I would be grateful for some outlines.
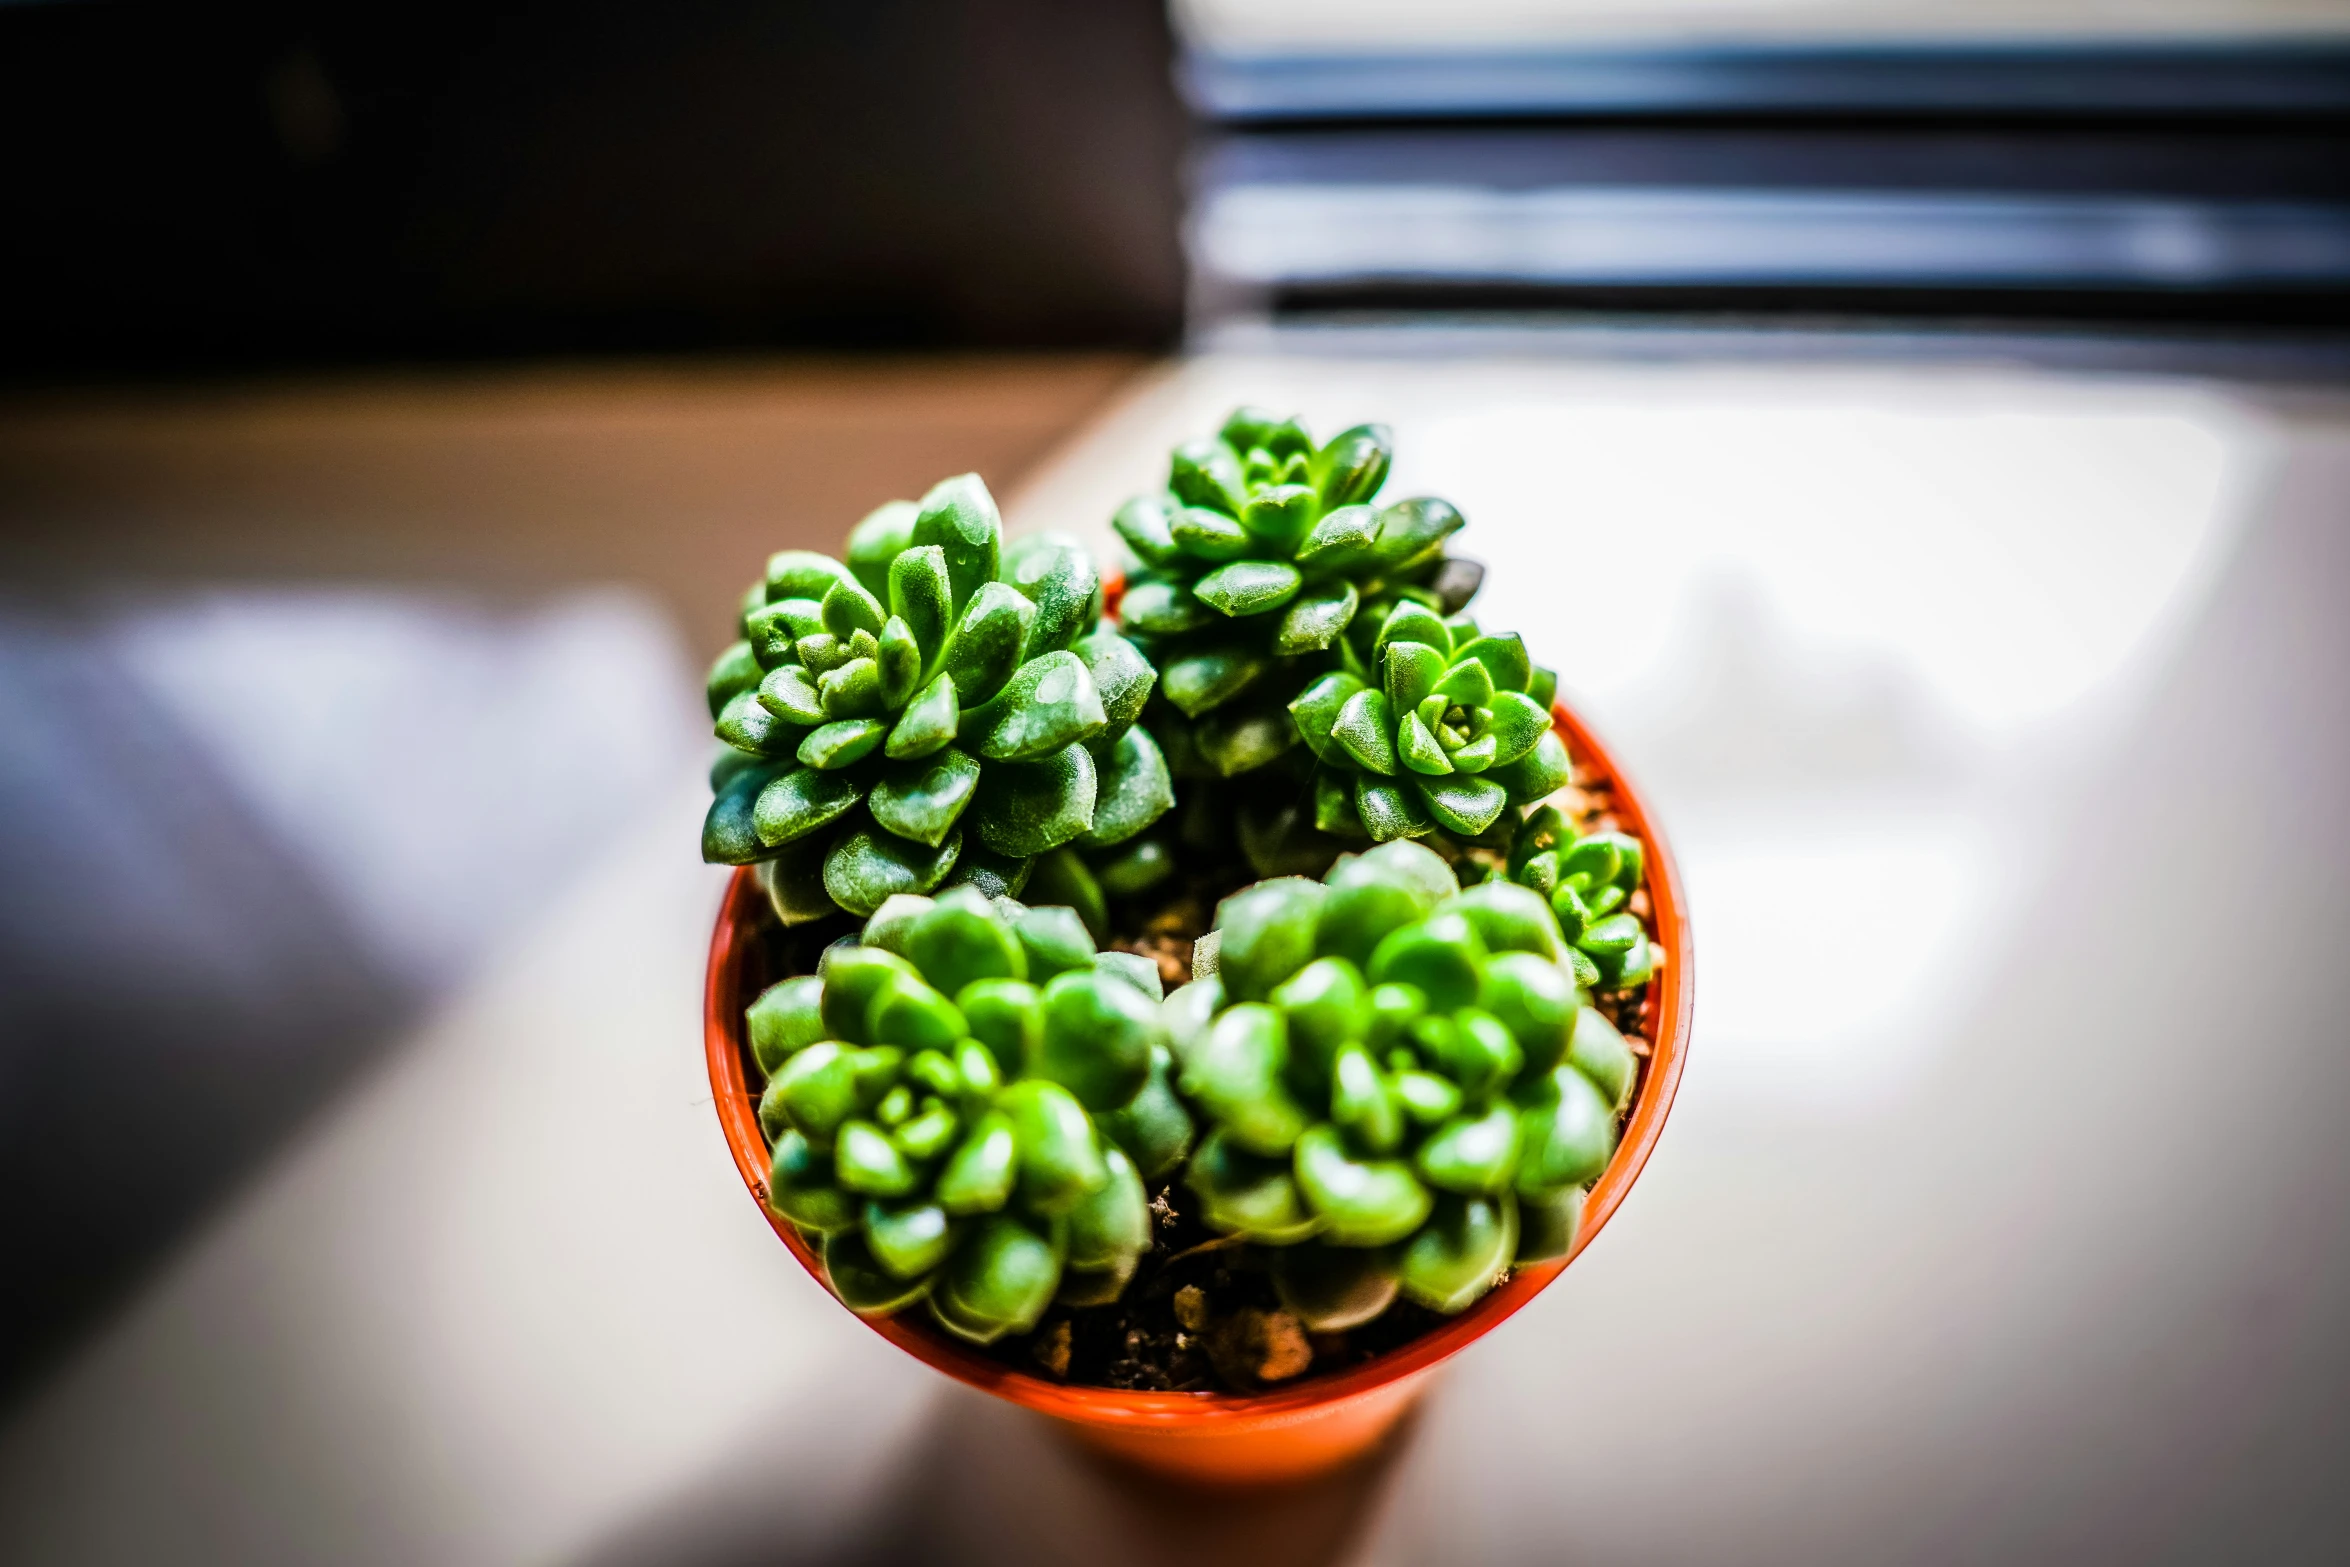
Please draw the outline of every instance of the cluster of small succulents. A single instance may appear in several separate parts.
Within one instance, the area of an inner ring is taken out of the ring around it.
[[[817,973],[774,984],[747,1011],[751,1049],[766,1079],[758,1114],[773,1151],[767,1199],[776,1213],[822,1239],[824,1265],[836,1295],[860,1313],[889,1313],[923,1300],[947,1330],[980,1343],[1033,1327],[1048,1305],[1106,1303],[1120,1293],[1151,1236],[1144,1181],[1163,1179],[1188,1152],[1193,1124],[1171,1091],[1156,966],[1126,954],[1102,952],[1070,908],[1028,908],[965,886],[934,899],[901,893],[886,900],[857,939],[828,948]]]
[[[1561,1255],[1571,1244],[1585,1186],[1604,1170],[1637,1072],[1633,1051],[1579,985],[1555,917],[1540,895],[1503,879],[1460,890],[1447,863],[1417,843],[1393,842],[1339,862],[1322,882],[1287,877],[1250,886],[1224,902],[1201,976],[1168,999],[1184,1093],[1210,1126],[1185,1174],[1208,1226],[1272,1247],[1273,1277],[1286,1302],[1309,1327],[1331,1331],[1370,1321],[1400,1295],[1442,1313],[1465,1309],[1516,1263]]]
[[[1177,776],[1203,784],[1259,874],[1327,865],[1347,843],[1314,836],[1314,822],[1295,806],[1313,759],[1298,757],[1299,726],[1291,716],[1298,695],[1331,670],[1374,684],[1374,634],[1396,608],[1407,605],[1435,616],[1457,614],[1477,591],[1482,569],[1444,554],[1446,542],[1463,524],[1457,509],[1434,497],[1373,505],[1391,466],[1392,438],[1385,426],[1358,425],[1317,446],[1300,422],[1242,407],[1214,435],[1174,449],[1165,490],[1128,501],[1112,522],[1136,560],[1118,610],[1119,625],[1164,672],[1159,693],[1145,718]],[[1168,866],[1164,831],[1122,855],[1096,857],[1112,891],[1147,885]],[[1269,769],[1285,774],[1225,804],[1214,783]]]
[[[1508,878],[1545,896],[1556,918],[1579,984],[1613,991],[1638,989],[1654,975],[1660,957],[1640,920],[1626,907],[1643,882],[1646,851],[1638,838],[1621,832],[1597,832],[1578,838],[1556,806],[1544,805],[1529,813],[1515,834],[1507,859]]]
[[[1076,842],[1103,847],[1139,833],[1172,804],[1172,784],[1153,736],[1135,726],[1158,673],[1132,644],[1101,623],[1101,581],[1082,546],[1045,535],[1004,548],[996,505],[974,474],[943,481],[919,503],[890,503],[852,531],[846,562],[803,550],[778,553],[745,601],[738,640],[712,667],[707,692],[723,752],[702,840],[706,860],[757,865],[779,918],[789,925],[844,911],[869,916],[890,896],[966,884],[997,894],[1019,891],[1036,856]]]
[[[1485,631],[1464,611],[1482,572],[1444,553],[1461,517],[1439,499],[1373,505],[1391,461],[1386,429],[1361,425],[1317,446],[1299,423],[1239,409],[1213,438],[1176,449],[1165,491],[1128,503],[1114,525],[1138,559],[1113,623],[1084,549],[1054,537],[1004,544],[992,499],[973,475],[878,510],[852,531],[845,562],[797,550],[774,557],[709,685],[722,758],[703,840],[707,859],[753,866],[784,925],[848,913],[864,923],[826,948],[817,972],[773,985],[748,1010],[774,1211],[817,1239],[834,1292],[860,1313],[926,1307],[946,1330],[981,1343],[1033,1329],[1047,1309],[1118,1301],[1152,1242],[1151,1192],[1261,1257],[1284,1306],[1317,1333],[1362,1327],[1400,1299],[1445,1314],[1465,1309],[1517,1264],[1565,1254],[1638,1080],[1638,1056],[1591,996],[1638,990],[1663,962],[1639,916],[1644,846],[1625,832],[1576,833],[1546,798],[1570,780],[1549,713],[1556,682],[1514,633]],[[1108,950],[1111,909],[1164,881],[1188,853],[1222,893],[1252,870],[1264,878],[1223,898],[1185,984],[1166,996],[1152,960]]]
[[[833,1290],[856,1311],[885,1314],[922,1301],[948,1330],[981,1343],[1034,1327],[1047,1307],[1117,1300],[1150,1240],[1147,1187],[1180,1183],[1209,1229],[1264,1246],[1282,1302],[1316,1332],[1361,1327],[1401,1297],[1446,1314],[1466,1308],[1516,1264],[1561,1255],[1571,1246],[1585,1188],[1605,1168],[1638,1073],[1635,1054],[1587,992],[1592,959],[1567,942],[1546,898],[1503,878],[1462,890],[1444,860],[1418,844],[1398,841],[1343,858],[1321,882],[1288,877],[1257,883],[1227,898],[1199,952],[1199,977],[1162,999],[1156,967],[1125,952],[1099,952],[1073,909],[1027,906],[971,888],[888,899],[860,934],[829,947],[817,973],[775,984],[748,1009],[751,1048],[766,1079],[759,1114],[773,1152],[768,1199],[775,1212],[818,1237]]]

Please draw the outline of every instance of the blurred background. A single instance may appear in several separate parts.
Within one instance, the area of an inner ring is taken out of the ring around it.
[[[2340,0],[1448,0],[1027,0],[473,8],[11,1],[0,26],[0,1559],[31,1562],[2328,1561],[2350,1549],[2350,980],[2350,5]],[[1609,1232],[1540,1301],[1461,1359],[1413,1427],[1370,1467],[1291,1491],[1191,1497],[1084,1460],[1015,1411],[945,1386],[852,1322],[775,1245],[718,1142],[698,1050],[701,954],[723,878],[693,853],[709,742],[699,677],[766,551],[831,547],[870,506],[976,469],[1020,528],[1086,534],[1235,401],[1397,429],[1395,489],[1459,503],[1493,622],[1522,626],[1660,805],[1691,886],[1701,949],[1694,1056],[1669,1135]]]

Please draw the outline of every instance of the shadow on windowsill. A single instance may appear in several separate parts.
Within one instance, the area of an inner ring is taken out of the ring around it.
[[[804,1516],[809,1499],[773,1452],[750,1454],[640,1519],[582,1557],[581,1567],[737,1567],[780,1562],[856,1567],[948,1562],[976,1567],[1097,1564],[1321,1567],[1350,1559],[1369,1532],[1420,1423],[1411,1416],[1376,1452],[1336,1473],[1289,1485],[1242,1489],[1206,1489],[1160,1477],[1093,1451],[1043,1418],[960,1388],[943,1390],[921,1417],[901,1456],[842,1527],[811,1529]]]

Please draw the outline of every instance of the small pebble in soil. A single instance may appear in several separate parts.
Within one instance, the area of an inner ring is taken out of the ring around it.
[[[1312,1366],[1315,1353],[1299,1320],[1287,1310],[1245,1307],[1226,1318],[1208,1340],[1209,1356],[1228,1381],[1242,1385],[1276,1383],[1300,1376]]]
[[[1062,1320],[1051,1324],[1030,1337],[1030,1356],[1039,1366],[1056,1379],[1066,1379],[1072,1356],[1072,1335],[1069,1321]]]
[[[1158,966],[1163,984],[1170,990],[1190,981],[1194,942],[1210,925],[1211,911],[1203,898],[1187,892],[1178,894],[1144,923],[1137,938],[1113,944],[1120,948],[1152,959]]]

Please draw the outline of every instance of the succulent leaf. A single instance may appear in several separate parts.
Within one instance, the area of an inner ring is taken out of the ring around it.
[[[1563,743],[1555,732],[1545,730],[1532,750],[1517,761],[1496,766],[1488,770],[1488,776],[1504,788],[1513,804],[1526,804],[1541,800],[1570,782],[1571,768]]]
[[[1447,1196],[1437,1202],[1431,1217],[1405,1245],[1399,1279],[1404,1296],[1441,1313],[1457,1313],[1489,1290],[1514,1259],[1519,1234],[1516,1200],[1506,1193],[1499,1198]]]
[[[729,646],[712,665],[706,683],[706,693],[713,722],[720,716],[728,702],[742,691],[756,687],[761,681],[761,667],[748,641],[737,641]]]
[[[745,690],[730,698],[722,710],[714,727],[717,738],[739,750],[765,757],[789,756],[804,731],[776,716],[760,703],[756,690]]]
[[[1312,1332],[1335,1333],[1366,1325],[1381,1316],[1399,1295],[1398,1260],[1390,1249],[1331,1245],[1311,1241],[1279,1249],[1272,1254],[1271,1274],[1278,1297]]]
[[[893,1203],[868,1201],[862,1209],[862,1226],[869,1251],[885,1272],[901,1279],[919,1279],[931,1272],[949,1254],[954,1238],[953,1224],[939,1203],[924,1201]]]
[[[1080,1199],[1068,1214],[1066,1256],[1067,1266],[1092,1273],[1131,1269],[1136,1258],[1149,1247],[1151,1237],[1148,1198],[1136,1167],[1123,1151],[1113,1146],[1102,1154],[1108,1177],[1100,1188]]]
[[[1038,761],[995,763],[986,768],[971,817],[982,843],[1001,855],[1031,857],[1077,839],[1092,826],[1098,780],[1093,761],[1081,746],[1073,744]]]
[[[850,530],[844,553],[846,563],[861,585],[877,598],[888,599],[892,565],[909,550],[919,509],[914,503],[895,499],[873,510]]]
[[[959,701],[972,707],[995,695],[1020,665],[1022,648],[1036,616],[1035,605],[1009,585],[987,581],[970,596],[941,654],[941,667],[953,678]]]
[[[1194,1141],[1195,1123],[1175,1090],[1172,1052],[1165,1044],[1153,1049],[1149,1071],[1142,1089],[1125,1105],[1096,1117],[1104,1133],[1125,1152],[1145,1179],[1154,1183],[1165,1179],[1178,1169]]]
[[[1009,1201],[1018,1175],[1018,1151],[1011,1121],[1000,1113],[990,1113],[979,1120],[941,1171],[935,1189],[940,1206],[949,1214],[966,1215],[997,1211]]]
[[[1221,511],[1192,505],[1177,511],[1171,520],[1170,531],[1182,553],[1194,561],[1210,563],[1229,562],[1247,555],[1252,547],[1250,536],[1237,520]]]
[[[853,777],[805,766],[772,778],[756,795],[751,817],[760,842],[773,849],[815,833],[855,809],[865,791]]]
[[[991,494],[976,474],[965,474],[939,482],[923,498],[910,537],[916,547],[936,546],[941,550],[950,577],[953,604],[960,610],[983,585],[998,581],[1001,549],[1001,520]]]
[[[800,550],[786,550],[770,555],[765,572],[765,598],[770,605],[788,599],[810,600],[820,604],[832,587],[839,582],[856,580],[849,568],[841,562],[815,552]]]
[[[1182,553],[1172,536],[1171,525],[1176,506],[1171,496],[1146,496],[1134,497],[1123,505],[1112,518],[1112,528],[1145,566],[1167,565],[1179,560]]]
[[[1428,648],[1448,665],[1452,657],[1451,634],[1441,618],[1426,606],[1410,599],[1395,604],[1380,623],[1372,648],[1374,655],[1383,653],[1391,644],[1401,642],[1417,643]]]
[[[1141,637],[1172,638],[1216,623],[1218,614],[1192,593],[1188,587],[1169,581],[1141,579],[1130,581],[1120,606],[1120,627]]]
[[[1048,534],[1026,537],[1006,551],[1004,562],[1005,579],[1037,606],[1037,616],[1030,629],[1024,653],[1031,660],[1041,654],[1066,649],[1095,618],[1101,582],[1091,557],[1082,545],[1061,536]]]
[[[797,751],[798,759],[808,767],[823,772],[839,772],[852,766],[880,748],[889,731],[888,724],[873,718],[851,718],[827,723],[808,733],[801,741]]]
[[[923,759],[893,763],[883,769],[867,800],[876,823],[891,833],[933,848],[943,841],[970,802],[981,775],[981,762],[950,746]]]
[[[1509,800],[1506,789],[1500,784],[1484,777],[1459,775],[1441,778],[1415,778],[1411,782],[1433,819],[1460,836],[1473,837],[1486,831],[1500,815]]]
[[[1381,842],[1424,836],[1436,826],[1418,790],[1406,784],[1387,781],[1373,774],[1361,773],[1355,777],[1355,806],[1364,828],[1373,839]]]
[[[1175,803],[1173,785],[1161,751],[1145,729],[1129,728],[1098,768],[1096,802],[1091,828],[1076,841],[1086,848],[1100,848],[1127,841],[1159,819]]]
[[[1274,640],[1273,649],[1278,656],[1294,656],[1321,651],[1335,644],[1357,612],[1360,600],[1354,583],[1341,581],[1333,585],[1312,590],[1295,599],[1284,613]]]
[[[1233,1143],[1250,1153],[1272,1156],[1288,1153],[1312,1119],[1288,1092],[1283,1080],[1287,1059],[1286,1025],[1279,1011],[1256,1003],[1241,1003],[1225,1010],[1187,1060],[1178,1087],[1204,1108]]]
[[[1203,648],[1172,660],[1164,668],[1162,685],[1170,701],[1188,717],[1196,717],[1242,693],[1268,670],[1268,659],[1244,646],[1226,645]]]
[[[853,1228],[861,1221],[862,1203],[840,1188],[834,1179],[832,1161],[818,1152],[798,1131],[787,1130],[775,1138],[769,1173],[767,1203],[774,1211],[805,1231],[821,1234]]]
[[[822,1038],[824,1033],[819,1006],[823,982],[813,975],[782,980],[764,991],[746,1011],[747,1028],[754,1058],[762,1073],[772,1075],[790,1055]]]
[[[1518,1196],[1519,1234],[1515,1261],[1522,1265],[1570,1256],[1581,1228],[1581,1219],[1587,1195],[1582,1187],[1571,1187],[1534,1197]]]
[[[702,856],[707,863],[743,865],[767,859],[776,853],[757,828],[755,804],[769,784],[779,777],[784,764],[756,762],[732,774],[720,785],[705,818],[702,839]]]
[[[1324,885],[1295,876],[1256,883],[1223,901],[1215,916],[1219,973],[1227,997],[1233,1001],[1256,1001],[1271,998],[1276,988],[1312,960],[1318,911],[1329,892]]]
[[[1566,1061],[1599,1088],[1613,1110],[1620,1111],[1628,1105],[1637,1079],[1638,1061],[1628,1043],[1608,1018],[1595,1007],[1582,1006],[1571,1020],[1571,1038],[1565,1054]]]
[[[1385,425],[1367,424],[1354,427],[1332,438],[1315,456],[1312,469],[1324,503],[1331,508],[1341,508],[1367,501],[1383,486],[1392,461],[1392,434]]]
[[[930,1275],[911,1280],[901,1279],[878,1262],[860,1230],[846,1230],[826,1236],[822,1253],[826,1279],[836,1296],[852,1310],[864,1315],[887,1315],[922,1299],[931,1287]]]
[[[1019,1152],[1020,1192],[1024,1201],[1042,1214],[1061,1214],[1109,1179],[1089,1118],[1082,1103],[1060,1083],[1026,1078],[1005,1089],[999,1103],[1011,1120]]]
[[[1075,653],[1063,650],[1043,654],[1022,665],[988,709],[993,716],[977,739],[978,754],[989,761],[1012,762],[1032,761],[1094,737],[1106,727],[1107,717],[1088,667]]]
[[[1560,1066],[1538,1079],[1529,1095],[1532,1101],[1520,1115],[1524,1147],[1515,1178],[1521,1190],[1539,1192],[1584,1185],[1599,1176],[1615,1146],[1615,1112],[1603,1090],[1573,1066]]]
[[[1238,456],[1222,440],[1201,440],[1184,443],[1171,453],[1168,490],[1186,506],[1210,509],[1236,516],[1245,503],[1246,489]]]
[[[1406,1238],[1426,1220],[1434,1202],[1429,1191],[1404,1162],[1387,1159],[1358,1159],[1349,1153],[1344,1136],[1336,1126],[1324,1122],[1301,1135],[1296,1143],[1295,1164],[1297,1182],[1310,1204],[1326,1223],[1325,1238],[1335,1246],[1376,1247]]]
[[[1379,690],[1366,688],[1355,692],[1342,707],[1331,728],[1331,738],[1336,753],[1367,773],[1389,776],[1399,771],[1399,760],[1395,719],[1388,696]]]
[[[1295,1180],[1289,1159],[1251,1154],[1220,1129],[1209,1133],[1195,1152],[1185,1172],[1185,1184],[1200,1198],[1202,1222],[1225,1233],[1237,1233],[1276,1247],[1310,1238],[1322,1225]]]
[[[1035,1326],[1058,1288],[1063,1266],[1063,1253],[1040,1228],[999,1212],[977,1222],[936,1275],[930,1298],[935,1317],[948,1330],[977,1343],[990,1343],[1008,1333],[1023,1332]]]
[[[1223,615],[1236,618],[1260,614],[1277,609],[1297,596],[1303,581],[1296,567],[1281,561],[1234,560],[1200,577],[1192,589],[1198,598]]]
[[[1158,678],[1158,671],[1132,642],[1105,627],[1072,643],[1072,651],[1084,661],[1102,706],[1108,728],[1102,738],[1106,739],[1123,731],[1140,717]]]
[[[1355,677],[1342,671],[1334,671],[1321,676],[1289,704],[1289,710],[1300,734],[1319,760],[1330,761],[1330,748],[1335,744],[1333,733],[1339,715],[1353,696],[1363,689],[1363,683]]]

